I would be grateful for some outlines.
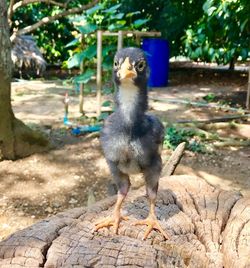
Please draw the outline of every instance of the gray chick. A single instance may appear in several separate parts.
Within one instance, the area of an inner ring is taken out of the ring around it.
[[[129,47],[119,50],[114,57],[113,78],[117,90],[115,99],[116,101],[116,110],[106,120],[101,133],[101,143],[105,157],[118,190],[117,201],[115,207],[113,216],[108,218],[103,221],[96,224],[95,230],[105,227],[113,226],[117,235],[120,222],[126,219],[120,212],[122,204],[129,190],[130,186],[129,174],[133,174],[142,173],[144,177],[146,186],[146,190],[150,203],[150,208],[148,218],[136,222],[135,225],[148,225],[143,239],[146,239],[152,230],[156,228],[166,239],[170,238],[160,225],[155,214],[155,204],[158,188],[158,183],[162,167],[162,162],[160,154],[164,137],[164,128],[159,119],[152,115],[146,113],[148,107],[147,80],[148,67],[146,58],[144,52],[138,48]]]

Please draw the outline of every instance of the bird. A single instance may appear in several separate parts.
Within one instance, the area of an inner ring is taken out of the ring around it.
[[[121,214],[121,207],[131,185],[129,177],[132,174],[142,173],[145,181],[147,196],[149,200],[149,213],[146,219],[139,220],[133,225],[147,225],[143,239],[147,238],[153,229],[157,230],[162,234],[165,239],[169,239],[169,235],[164,231],[157,219],[155,212],[155,206],[160,176],[162,168],[161,151],[164,138],[164,127],[160,120],[154,115],[147,113],[148,103],[147,80],[148,80],[149,68],[144,51],[139,48],[133,47],[126,47],[117,51],[114,58],[113,69],[113,80],[116,88],[115,101],[115,110],[105,121],[100,134],[100,141],[103,152],[113,178],[118,190],[116,203],[114,209],[113,215],[106,218],[100,222],[96,223],[94,230],[97,231],[102,228],[113,226],[115,234],[118,234],[119,225],[122,220],[129,219]]]

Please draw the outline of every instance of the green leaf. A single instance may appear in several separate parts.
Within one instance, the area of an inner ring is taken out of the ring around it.
[[[84,50],[80,52],[73,55],[67,62],[67,64],[68,68],[77,67],[79,67],[81,62],[85,60],[85,59],[89,59],[89,60],[93,59],[96,55],[96,45],[90,45]]]
[[[208,51],[208,54],[212,57],[213,56],[215,52],[214,48],[210,47]]]
[[[102,112],[100,116],[98,117],[98,121],[101,121],[106,119],[109,115],[109,113],[107,112]]]
[[[112,13],[116,11],[121,5],[122,4],[119,4],[115,5],[103,11],[106,13]]]
[[[93,32],[97,30],[97,25],[89,23],[86,22],[86,24],[82,26],[77,26],[76,28],[83,34],[88,34]]]
[[[149,20],[150,19],[139,19],[133,22],[133,26],[136,28],[138,28],[143,25],[147,23]]]
[[[241,56],[243,60],[246,60],[248,56],[249,50],[247,48],[243,48],[240,53]]]
[[[212,3],[211,0],[209,0],[205,1],[205,3],[203,5],[203,9],[206,14],[209,8],[210,8]]]
[[[217,8],[213,6],[211,7],[207,10],[208,17],[209,15],[210,17]]]
[[[95,45],[91,45],[87,47],[88,48],[84,50],[84,54],[86,58],[90,60],[91,59],[95,57],[97,53],[97,46]]]
[[[79,38],[76,38],[70,42],[68,44],[67,43],[65,47],[67,48],[68,47],[74,46],[78,44],[79,44]]]
[[[114,93],[114,89],[111,87],[104,87],[102,91],[103,91],[103,94],[108,95],[109,95]]]
[[[141,14],[141,12],[139,11],[134,11],[136,12],[131,12],[126,14],[126,16],[127,18],[132,17],[132,16]]]
[[[113,64],[107,61],[105,61],[102,63],[102,67],[104,71],[111,71],[113,67]]]
[[[112,44],[111,45],[103,47],[102,54],[103,57],[106,57],[109,53],[111,51],[115,51],[116,50],[116,46]]]
[[[112,104],[113,103],[109,100],[108,100],[102,103],[103,108],[104,107],[110,107]]]
[[[69,21],[74,23],[75,22],[79,23],[80,22],[86,21],[86,15],[80,15],[78,16],[69,18]]]
[[[124,17],[124,13],[119,13],[117,14],[112,15],[111,14],[110,19],[114,19],[119,20],[123,18]]]
[[[69,59],[67,62],[68,69],[69,68],[78,67],[83,60],[85,56],[85,52],[83,51],[75,54],[70,58]]]
[[[246,25],[249,20],[248,17],[240,26],[240,30],[242,33]]]
[[[86,9],[86,13],[89,17],[91,15],[97,11],[103,8],[103,4],[97,4],[97,5],[87,10]]]
[[[119,20],[121,21],[117,21],[117,22],[112,24],[108,26],[108,30],[111,31],[118,30],[116,29],[121,29],[123,25],[124,26],[126,23],[126,21],[124,20]]]
[[[74,77],[74,79],[73,79],[75,83],[81,83],[85,84],[89,82],[94,74],[95,74],[95,71],[90,69],[87,69],[84,73],[78,76]]]

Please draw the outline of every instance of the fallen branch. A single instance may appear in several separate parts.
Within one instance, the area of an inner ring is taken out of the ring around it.
[[[214,122],[216,123],[206,124],[202,124],[202,123],[197,125],[196,123],[196,127],[197,127],[204,130],[211,130],[228,129],[232,129],[237,127],[237,128],[242,124],[238,124],[227,122]]]
[[[182,130],[193,131],[195,135],[195,136],[199,136],[202,140],[207,141],[213,142],[212,144],[216,147],[223,147],[232,146],[239,147],[246,146],[250,146],[250,140],[246,139],[232,138],[218,136],[220,135],[217,133],[211,133],[202,129],[195,127],[181,127]],[[203,135],[204,137],[203,139],[202,137]],[[175,153],[174,151],[173,155]]]
[[[177,124],[190,123],[197,123],[195,124],[201,123],[206,124],[220,122],[226,122],[231,121],[237,119],[250,118],[250,114],[243,114],[239,115],[230,115],[221,117],[217,117],[209,119],[202,119],[194,120],[190,120],[182,119],[184,120],[179,120],[176,122]]]
[[[218,141],[213,143],[214,146],[219,148],[222,147],[230,147],[228,146],[237,147],[245,147],[250,146],[250,140],[239,140],[235,139],[225,138],[224,141]]]
[[[165,98],[153,97],[149,97],[150,100],[162,102],[169,103],[173,103],[186,105],[190,105],[194,106],[201,107],[213,108],[223,110],[237,112],[243,112],[247,113],[250,111],[244,109],[231,107],[214,104],[203,102],[196,102],[188,100],[179,99]]]
[[[184,153],[186,143],[184,142],[182,142],[182,143],[178,145],[170,157],[168,161],[164,166],[162,172],[165,176],[169,176],[174,174],[174,172],[182,157]]]

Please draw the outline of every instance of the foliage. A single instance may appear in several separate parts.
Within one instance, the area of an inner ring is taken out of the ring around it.
[[[217,96],[213,93],[210,93],[206,95],[202,98],[206,101],[209,102],[214,102]]]
[[[206,0],[203,6],[203,16],[199,19],[194,27],[190,27],[186,30],[186,34],[184,38],[185,50],[187,54],[191,59],[209,62],[215,62],[224,64],[231,63],[237,59],[245,61],[250,55],[250,6],[248,0]]]
[[[162,32],[162,37],[167,39],[170,43],[170,51],[172,56],[177,56],[184,53],[181,37],[185,34],[185,29],[189,24],[191,28],[199,18],[202,13],[202,8],[203,0],[182,0],[184,1],[171,0],[167,1],[163,0],[146,0],[142,1],[124,0],[120,0],[121,4],[122,4],[121,9],[124,12],[134,12],[139,10],[143,16],[151,19],[147,24],[150,30],[156,30]]]
[[[74,25],[70,22],[68,18],[62,18],[39,28],[33,33],[46,59],[50,63],[61,63],[74,54],[76,54],[77,50],[69,51],[65,46],[74,36],[75,38],[67,48],[79,48],[78,52],[84,50],[86,46],[95,45],[94,39],[91,40],[85,35],[93,32],[98,29],[107,29],[111,31],[116,31],[120,29],[136,29],[140,30],[146,26],[151,30],[157,30],[162,32],[162,37],[168,39],[170,43],[171,56],[185,55],[194,60],[222,63],[232,62],[237,59],[243,61],[249,58],[250,50],[250,9],[249,0],[185,0],[181,1],[173,0],[146,0],[142,1],[124,0],[101,0],[97,5],[85,12],[79,17],[79,24],[74,31]],[[45,17],[54,15],[60,13],[60,7],[46,3],[36,2],[19,8],[15,12],[13,18],[13,22],[11,31],[31,25]],[[88,2],[87,0],[66,1],[70,7],[78,7]],[[82,46],[79,33],[83,33],[84,37],[85,47],[80,47]],[[75,67],[79,65],[79,61],[75,58],[72,63]],[[104,42],[108,44],[115,44],[114,40],[108,41],[105,38]],[[104,64],[107,69],[110,63],[107,58]],[[131,40],[125,40],[125,45],[130,45]],[[86,25],[80,23],[80,19],[84,20]],[[85,54],[80,56],[84,58]],[[76,65],[75,60],[78,61]]]
[[[244,61],[249,57],[250,45],[250,6],[248,0],[205,0],[185,0],[181,1],[173,0],[168,1],[162,0],[146,0],[142,1],[124,0],[119,0],[122,4],[121,8],[124,12],[128,12],[138,10],[150,18],[148,25],[150,30],[157,30],[162,32],[162,36],[170,41],[170,50],[172,56],[184,55],[189,57],[194,60],[199,60],[209,62],[214,62],[226,64],[236,59]]]
[[[164,147],[172,149],[174,149],[182,142],[186,142],[186,148],[191,151],[196,152],[204,153],[205,152],[205,148],[204,144],[201,143],[201,138],[205,138],[200,134],[198,134],[193,130],[188,130],[172,126],[166,128],[165,133],[164,143]]]

